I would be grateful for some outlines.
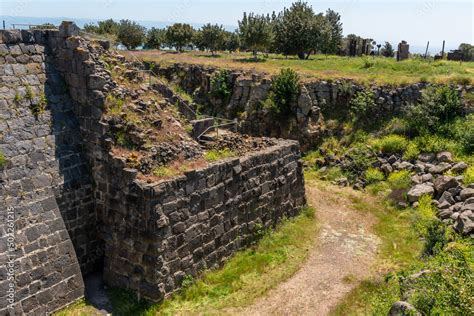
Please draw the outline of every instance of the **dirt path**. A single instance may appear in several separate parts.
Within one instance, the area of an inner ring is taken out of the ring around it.
[[[316,209],[316,215],[321,227],[313,250],[304,266],[291,278],[270,291],[266,296],[259,299],[251,306],[238,313],[248,315],[327,315],[342,297],[355,287],[357,282],[370,274],[370,267],[374,260],[379,242],[377,237],[370,232],[370,228],[374,222],[374,218],[367,213],[363,214],[351,208],[351,204],[347,197],[340,193],[343,189],[331,187],[323,190],[308,182],[307,189],[308,202]]]

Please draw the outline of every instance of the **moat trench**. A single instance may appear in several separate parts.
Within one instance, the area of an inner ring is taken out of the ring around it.
[[[364,194],[349,188],[343,188],[314,181],[306,181],[306,193],[309,205],[316,209],[316,218],[320,227],[315,238],[307,260],[294,275],[258,299],[247,307],[239,309],[235,308],[224,310],[222,314],[243,315],[326,315],[353,289],[363,280],[370,277],[380,241],[378,237],[372,233],[372,226],[376,223],[376,219],[368,213],[363,213],[354,209],[348,196]],[[114,313],[99,273],[89,275],[85,278],[87,299],[94,308],[97,314]]]

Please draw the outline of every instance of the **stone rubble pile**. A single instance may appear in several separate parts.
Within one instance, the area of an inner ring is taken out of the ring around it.
[[[406,201],[400,201],[399,206],[406,206],[411,205],[417,208],[419,199],[425,195],[432,196],[434,205],[438,208],[437,216],[448,225],[452,225],[457,232],[466,235],[474,235],[474,183],[464,184],[462,175],[454,176],[445,174],[462,174],[469,166],[464,162],[455,162],[451,153],[446,152],[421,154],[416,161],[406,161],[398,155],[390,155],[367,153],[373,167],[383,172],[385,176],[397,171],[406,170],[412,173],[411,186],[406,192]],[[342,177],[334,180],[335,184],[345,186],[352,184],[354,189],[363,189],[367,184],[363,169],[353,164],[354,158],[347,154],[342,157],[338,158],[331,154],[327,154],[324,158],[317,159],[315,162],[323,171],[329,167],[339,167],[343,170],[352,174],[353,178]]]

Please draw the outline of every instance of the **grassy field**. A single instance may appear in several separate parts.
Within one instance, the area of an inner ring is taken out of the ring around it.
[[[179,54],[171,52],[151,50],[147,51],[124,52],[125,55],[131,54],[140,59],[165,65],[175,63],[199,64],[231,69],[253,70],[270,74],[275,74],[282,68],[291,68],[299,72],[303,80],[311,80],[318,79],[331,80],[343,78],[355,80],[362,83],[373,83],[393,85],[400,85],[423,81],[441,83],[467,83],[474,84],[474,62],[466,62],[462,63],[450,61],[433,61],[418,59],[411,59],[399,62],[392,58],[376,57],[348,57],[317,55],[311,56],[309,60],[300,60],[292,55],[286,59],[283,55],[270,54],[267,58],[262,58],[255,62],[249,53],[223,53],[215,56],[202,52],[187,52]]]

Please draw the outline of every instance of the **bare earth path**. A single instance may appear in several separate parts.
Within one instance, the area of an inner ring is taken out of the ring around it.
[[[351,203],[344,194],[336,194],[346,190],[333,187],[325,189],[318,188],[315,184],[307,183],[307,196],[309,204],[315,208],[317,218],[321,226],[312,251],[307,261],[299,271],[291,278],[270,291],[267,295],[259,299],[252,305],[238,313],[249,315],[327,315],[343,296],[357,285],[357,281],[369,276],[371,265],[375,259],[379,239],[369,231],[374,222],[374,218],[368,213],[363,214],[351,208]]]

